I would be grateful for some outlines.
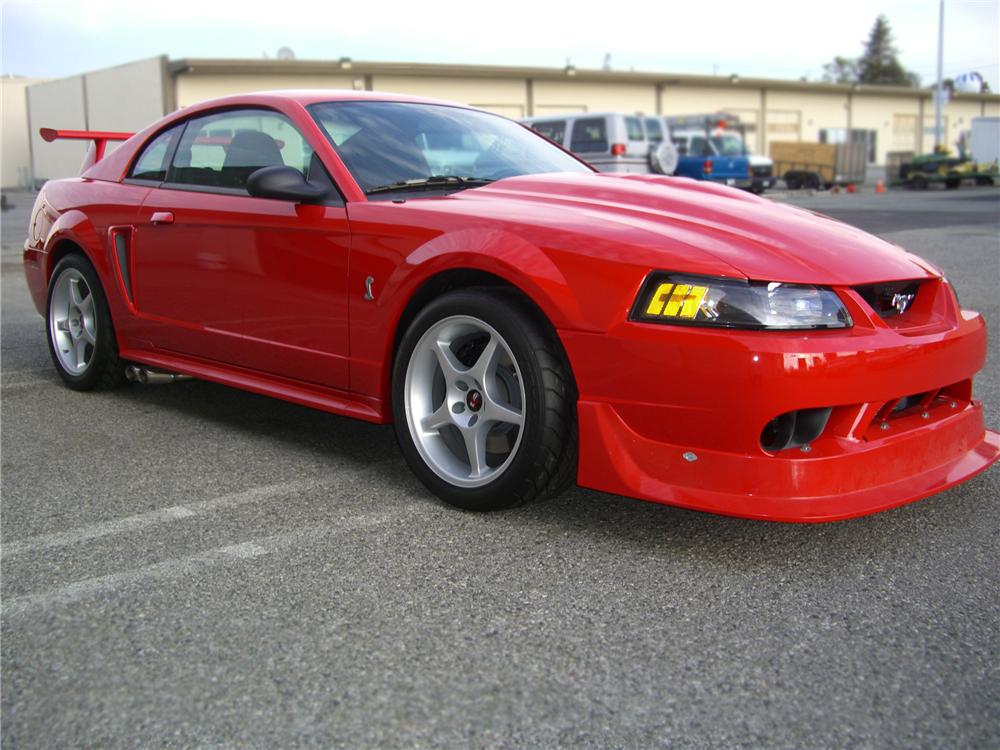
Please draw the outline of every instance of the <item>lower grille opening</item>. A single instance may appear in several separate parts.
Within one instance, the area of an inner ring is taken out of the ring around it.
[[[763,428],[760,438],[761,447],[767,452],[775,452],[790,448],[801,447],[814,441],[822,434],[826,427],[832,412],[832,407],[803,409],[785,413],[773,419]]]
[[[892,436],[902,430],[913,429],[928,423],[928,421],[947,417],[960,411],[967,407],[972,397],[972,380],[965,380],[938,389],[906,395],[883,403],[877,411],[863,434],[869,440]]]

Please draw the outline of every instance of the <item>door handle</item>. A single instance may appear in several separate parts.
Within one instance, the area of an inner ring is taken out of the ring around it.
[[[172,224],[174,221],[174,214],[169,211],[159,211],[152,214],[150,221],[151,224]]]

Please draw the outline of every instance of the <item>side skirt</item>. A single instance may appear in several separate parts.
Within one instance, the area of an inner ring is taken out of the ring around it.
[[[175,353],[140,349],[121,349],[120,354],[121,359],[150,366],[161,370],[180,373],[204,380],[283,400],[327,412],[342,415],[380,424],[387,422],[380,404],[362,403],[352,398],[349,393],[317,385],[229,365],[222,364]]]

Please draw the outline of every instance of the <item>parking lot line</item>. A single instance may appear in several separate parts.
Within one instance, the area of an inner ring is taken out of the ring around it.
[[[224,495],[200,502],[162,508],[142,514],[112,520],[84,527],[7,542],[0,543],[0,558],[5,560],[20,554],[73,544],[114,534],[134,531],[152,525],[174,521],[205,514],[218,509],[233,507],[252,502],[271,499],[301,491],[318,484],[317,480],[300,480],[262,486],[239,492]]]
[[[4,391],[27,388],[35,388],[54,386],[58,382],[53,379],[36,379],[10,382],[6,376],[0,383],[0,387]]]
[[[0,610],[5,620],[40,609],[47,610],[53,606],[64,605],[102,594],[112,594],[136,585],[140,592],[147,591],[150,581],[173,579],[190,576],[218,564],[246,561],[290,547],[298,547],[325,537],[385,524],[397,519],[399,515],[418,503],[394,507],[391,512],[362,514],[340,521],[336,527],[324,524],[302,528],[283,534],[216,548],[203,552],[142,567],[78,581],[33,594],[25,595],[5,600]]]

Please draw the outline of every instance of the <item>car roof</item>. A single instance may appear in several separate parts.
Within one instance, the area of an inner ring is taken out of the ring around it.
[[[343,89],[284,89],[252,92],[227,96],[204,101],[182,110],[186,112],[196,109],[212,108],[237,104],[275,104],[279,102],[296,102],[304,106],[321,102],[336,101],[383,101],[432,104],[469,108],[466,104],[424,97],[384,92],[363,91]]]
[[[563,120],[569,119],[612,117],[635,117],[639,118],[658,117],[657,115],[647,115],[635,113],[611,112],[576,112],[574,113],[564,113],[549,115],[537,115],[521,119],[525,122],[532,121]]]

